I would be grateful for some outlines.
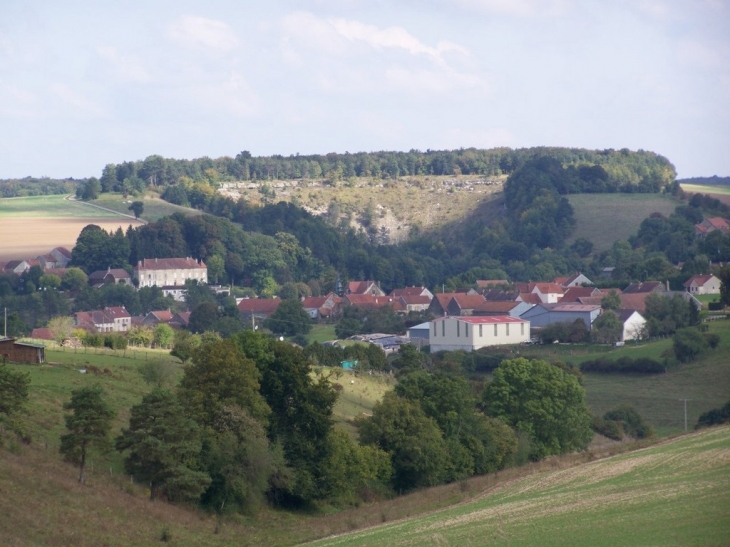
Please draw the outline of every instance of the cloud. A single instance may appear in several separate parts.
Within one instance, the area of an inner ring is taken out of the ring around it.
[[[35,118],[39,115],[36,95],[30,92],[24,90],[12,84],[0,81],[0,116],[16,118]]]
[[[444,141],[440,146],[452,149],[463,147],[492,148],[507,146],[512,146],[516,141],[515,135],[509,130],[505,128],[497,127],[499,128],[478,129],[474,130],[458,128],[453,128],[445,131],[444,136]]]
[[[684,40],[677,45],[677,52],[680,62],[693,66],[708,67],[716,67],[722,64],[722,55],[718,51],[703,44],[697,41],[689,40]]]
[[[520,17],[553,16],[563,14],[568,8],[569,0],[454,0],[455,4],[467,9],[503,15]]]
[[[87,98],[82,94],[74,90],[66,84],[55,82],[50,85],[50,92],[60,99],[66,104],[83,113],[89,114],[96,117],[100,117],[104,115],[104,110],[94,102]]]
[[[103,46],[97,48],[98,55],[107,62],[113,73],[119,80],[127,82],[137,82],[141,83],[149,81],[149,75],[136,57],[121,55],[116,48],[109,46]]]
[[[183,15],[168,25],[167,36],[174,43],[186,47],[202,49],[219,52],[229,51],[238,45],[238,39],[232,28],[224,22],[191,15]]]
[[[463,54],[468,54],[466,49],[450,42],[444,41],[439,42],[435,47],[427,46],[402,27],[388,27],[383,29],[357,21],[342,19],[330,19],[329,22],[338,34],[351,42],[360,41],[377,50],[381,50],[389,48],[403,50],[415,56],[424,55],[438,62],[443,63],[442,54],[448,52],[457,52]]]
[[[434,46],[425,44],[402,27],[394,26],[382,28],[354,20],[338,18],[321,19],[310,13],[304,12],[295,12],[286,16],[282,22],[282,27],[286,34],[283,44],[283,54],[287,60],[297,61],[302,57],[292,49],[291,38],[311,48],[321,50],[333,55],[342,57],[349,53],[348,45],[363,44],[376,51],[402,51],[417,57],[421,56],[440,64],[444,64],[443,54],[448,53],[457,53],[468,56],[468,51],[463,47],[450,41],[440,41]]]
[[[485,93],[489,91],[489,84],[478,76],[453,71],[415,70],[400,68],[393,68],[386,71],[386,79],[392,87],[414,94],[426,92],[431,93],[445,93],[462,90],[473,90]]]
[[[215,112],[219,112],[238,117],[250,117],[256,115],[261,109],[260,100],[256,94],[240,73],[232,71],[225,80],[191,86],[180,91],[203,109]]]

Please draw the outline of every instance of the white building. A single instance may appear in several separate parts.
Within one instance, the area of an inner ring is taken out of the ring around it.
[[[530,322],[522,319],[508,316],[447,316],[438,318],[430,322],[429,342],[432,352],[461,350],[472,351],[488,346],[517,344],[528,341],[530,337]]]
[[[207,284],[207,266],[201,261],[199,262],[192,258],[157,258],[140,260],[138,264],[134,269],[134,277],[138,282],[138,288],[154,286],[167,287],[184,286],[186,281],[195,280],[199,283]]]
[[[720,294],[721,280],[710,273],[709,275],[696,275],[687,280],[684,285],[686,289],[686,291],[694,295],[711,294]]]
[[[622,334],[620,341],[636,340],[641,339],[645,329],[646,324],[646,320],[638,311],[630,309],[620,309],[614,311],[623,325]]]

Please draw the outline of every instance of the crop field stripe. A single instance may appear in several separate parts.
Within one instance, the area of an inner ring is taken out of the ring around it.
[[[445,545],[609,546],[616,545],[725,545],[730,533],[730,427],[707,430],[630,453],[559,471],[539,473],[499,486],[480,498],[442,511],[313,543],[320,546]]]

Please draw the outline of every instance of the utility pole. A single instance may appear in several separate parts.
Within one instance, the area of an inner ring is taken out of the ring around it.
[[[689,399],[685,398],[684,399],[680,399],[678,400],[683,401],[684,405],[684,431],[687,432],[687,401],[689,401]]]
[[[7,307],[5,307],[4,310],[4,338],[7,338]]]

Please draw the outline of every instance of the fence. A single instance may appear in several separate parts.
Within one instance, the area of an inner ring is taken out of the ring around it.
[[[158,358],[171,358],[168,350],[155,350],[148,348],[142,348],[134,346],[129,346],[123,350],[117,350],[105,347],[99,347],[85,346],[75,347],[59,346],[54,342],[49,342],[48,340],[28,339],[22,339],[25,341],[29,341],[33,343],[41,343],[48,349],[54,351],[60,351],[66,353],[85,354],[104,355],[114,357],[147,360]]]

